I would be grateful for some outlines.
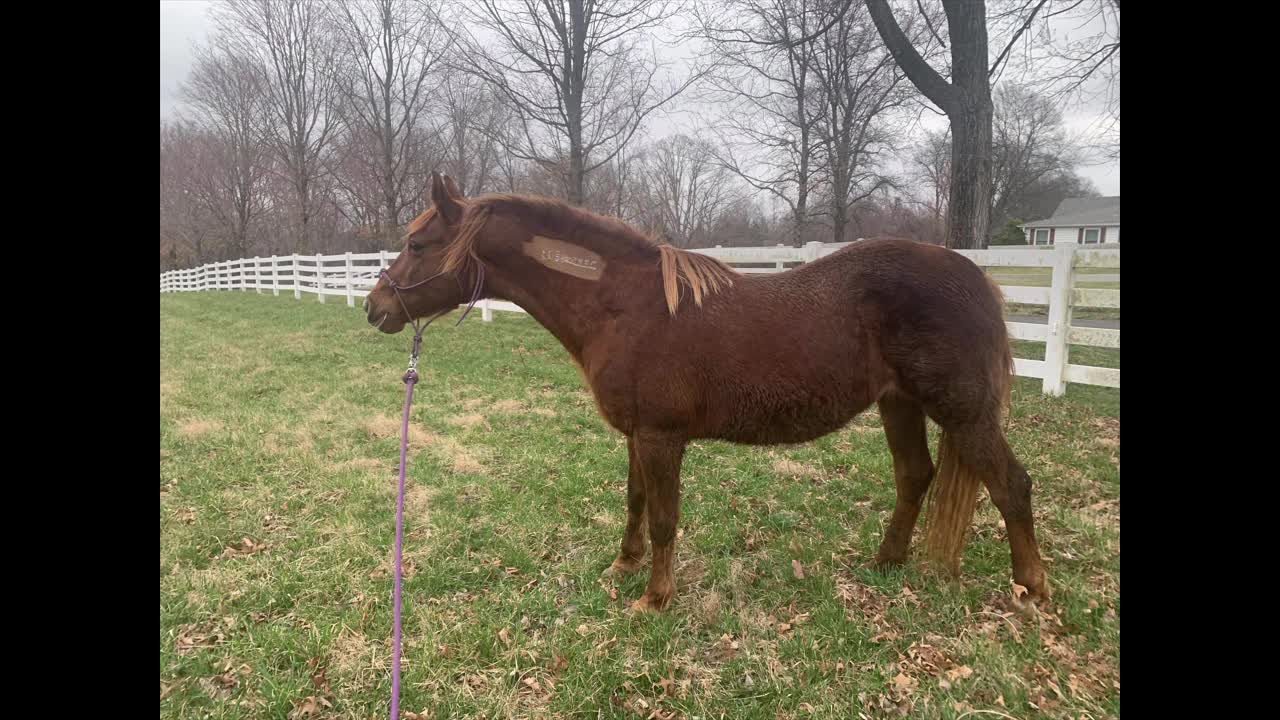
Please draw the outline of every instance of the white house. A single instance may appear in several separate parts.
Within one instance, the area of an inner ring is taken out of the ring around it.
[[[1063,243],[1092,244],[1120,244],[1120,196],[1094,198],[1070,198],[1063,200],[1051,217],[1022,225],[1029,245],[1051,245]]]

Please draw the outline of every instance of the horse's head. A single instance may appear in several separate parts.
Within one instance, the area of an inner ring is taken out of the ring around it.
[[[451,178],[433,172],[431,195],[433,205],[410,224],[402,251],[369,293],[364,303],[369,323],[386,334],[396,334],[415,319],[443,314],[467,301],[473,288],[463,287],[473,280],[461,276],[462,268],[449,266],[447,249],[458,234],[465,205],[464,199]]]

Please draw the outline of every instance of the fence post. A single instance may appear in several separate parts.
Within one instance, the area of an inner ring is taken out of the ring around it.
[[[775,271],[780,272],[785,269],[785,265],[782,260],[778,260],[775,264]],[[786,246],[782,243],[778,243],[777,247],[781,248]]]
[[[1044,365],[1043,393],[1052,396],[1061,396],[1066,392],[1065,371],[1069,357],[1068,336],[1071,322],[1075,243],[1055,246],[1054,251],[1047,323],[1047,330]]]
[[[322,304],[326,303],[324,291],[323,267],[322,254],[316,253],[316,290],[318,298],[318,302]]]
[[[811,262],[820,258],[820,251],[822,247],[822,243],[818,241],[810,241],[803,246],[802,253],[803,262]]]
[[[274,253],[271,257],[272,278],[273,282],[273,296],[279,296],[278,270],[278,262],[277,257]]]
[[[387,250],[379,250],[379,264],[380,262],[379,270],[386,268],[388,264],[387,261]]]
[[[354,307],[353,282],[353,265],[352,254],[349,250],[345,255],[345,263],[346,299],[348,307]]]
[[[296,252],[292,256],[293,280],[294,294],[295,300],[301,300],[301,290],[300,285],[301,281],[299,269],[299,263],[300,257]]]
[[[261,282],[261,273],[260,256],[254,256],[253,261],[253,265],[254,271],[253,275],[254,281],[253,285],[256,293],[260,295],[262,291]]]
[[[481,301],[482,317],[482,321],[487,322],[492,322],[493,318],[493,311],[491,307],[489,298]]]

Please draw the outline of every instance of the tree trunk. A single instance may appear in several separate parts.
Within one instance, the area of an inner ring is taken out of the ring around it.
[[[565,52],[570,53],[565,74],[568,85],[566,96],[566,106],[570,147],[568,189],[568,201],[571,205],[580,206],[584,203],[584,163],[582,103],[585,87],[585,58],[586,24],[584,2],[579,1],[570,3],[570,41]]]
[[[966,107],[951,117],[952,141],[952,155],[949,200],[947,210],[947,227],[946,246],[953,249],[981,249],[986,248],[989,232],[991,201],[991,103],[976,102],[976,107]]]
[[[986,23],[985,0],[943,0],[951,43],[951,83],[925,62],[894,20],[887,0],[864,0],[879,33],[899,66],[918,89],[948,115],[952,133],[952,158],[947,216],[946,246],[953,249],[981,249],[987,246],[990,215],[992,173],[991,168],[992,110],[988,66],[988,40]]]
[[[947,238],[947,247],[954,249],[984,249],[988,244],[992,191],[992,174],[991,155],[993,108],[990,91],[988,67],[988,45],[985,4],[982,0],[950,0],[945,3],[951,40],[952,80],[956,93],[951,107],[946,108],[951,125],[953,139]]]

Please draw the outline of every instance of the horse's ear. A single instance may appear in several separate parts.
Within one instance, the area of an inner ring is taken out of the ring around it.
[[[448,175],[444,175],[443,178],[446,188],[450,195],[456,199],[460,200],[464,199],[464,195],[460,190],[452,177]]]
[[[438,212],[448,225],[456,225],[461,218],[463,210],[462,206],[448,190],[444,180],[438,172],[432,172],[432,200]]]

